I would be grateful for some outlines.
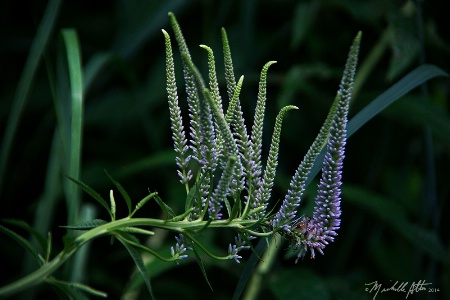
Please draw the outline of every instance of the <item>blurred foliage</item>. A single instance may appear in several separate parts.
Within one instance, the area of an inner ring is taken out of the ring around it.
[[[111,185],[102,169],[108,170],[135,198],[144,196],[148,189],[155,190],[175,208],[183,206],[183,186],[178,183],[172,146],[165,87],[164,40],[160,30],[170,28],[167,13],[172,10],[177,16],[195,61],[201,70],[206,70],[206,54],[195,45],[204,44],[219,52],[221,48],[220,27],[227,29],[237,76],[244,74],[246,78],[241,95],[246,118],[250,121],[256,101],[257,85],[260,69],[270,59],[278,62],[268,73],[268,128],[272,128],[278,110],[289,103],[301,108],[286,118],[282,136],[274,203],[286,192],[290,178],[318,131],[334,98],[350,43],[359,29],[363,32],[359,71],[350,117],[412,69],[425,62],[434,64],[449,72],[450,42],[444,1],[337,0],[309,1],[279,0],[213,1],[203,0],[103,1],[62,1],[52,33],[31,83],[8,157],[0,192],[0,217],[23,219],[46,234],[52,232],[56,250],[63,247],[57,243],[66,232],[58,226],[67,224],[67,210],[62,189],[64,168],[55,157],[59,155],[52,144],[57,116],[52,98],[63,28],[75,28],[80,42],[84,69],[85,105],[81,179],[106,196]],[[294,264],[293,259],[280,258],[274,264],[260,293],[262,299],[350,299],[373,298],[363,290],[366,282],[425,281],[440,289],[440,293],[427,293],[419,296],[441,299],[450,299],[449,236],[445,217],[449,212],[450,185],[446,173],[450,164],[450,125],[449,110],[450,88],[448,77],[433,80],[406,96],[363,127],[348,142],[344,171],[343,212],[342,227],[335,242],[327,248],[326,255]],[[0,6],[0,71],[0,133],[5,131],[27,57],[47,5],[47,1],[1,1]],[[146,257],[155,294],[158,299],[230,299],[245,263],[204,261],[214,293],[209,289],[197,265],[192,260],[176,266]],[[98,289],[107,291],[112,299],[139,291],[143,286],[134,274],[132,261],[123,249],[102,239],[90,245],[83,281]],[[1,286],[34,268],[15,244],[1,234]],[[147,242],[168,250],[174,242],[173,236],[160,236]],[[101,214],[87,194],[82,196],[82,207],[94,215]],[[205,236],[207,242],[226,251],[220,236]],[[315,189],[309,188],[302,209],[308,209]],[[151,217],[160,213],[156,205],[139,215]],[[271,134],[269,129],[263,133],[267,148]],[[37,292],[48,296],[49,289],[43,285]],[[223,66],[218,64],[218,74],[223,74]],[[118,205],[118,215],[127,208]]]

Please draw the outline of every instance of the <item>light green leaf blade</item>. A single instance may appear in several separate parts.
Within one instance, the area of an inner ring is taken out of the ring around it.
[[[33,236],[39,243],[43,250],[47,249],[48,242],[46,238],[40,233],[35,229],[29,225],[29,224],[22,220],[10,219],[4,219],[3,221],[21,228],[25,230]]]
[[[85,221],[74,225],[70,225],[60,226],[60,227],[69,229],[74,230],[89,230],[105,224],[109,222],[99,219],[95,219],[93,220]]]
[[[132,209],[131,200],[130,196],[129,195],[119,182],[117,182],[105,169],[105,172],[108,177],[111,181],[116,187],[119,191],[124,199],[127,205],[128,210],[128,214],[131,214]]]
[[[87,285],[81,283],[69,282],[64,281],[55,279],[54,278],[50,278],[46,280],[46,281],[51,284],[56,286],[66,293],[67,293],[68,296],[71,296],[76,298],[87,299],[81,295],[76,293],[78,291],[82,291],[91,295],[99,297],[107,298],[107,293],[97,290]]]
[[[67,178],[69,179],[78,185],[81,189],[87,193],[96,200],[107,210],[111,217],[112,220],[112,217],[111,210],[108,204],[107,203],[96,191],[86,184],[74,178],[70,177]]]
[[[192,248],[197,262],[207,283],[211,290],[212,292],[213,290],[213,289],[208,279],[207,274],[200,256],[198,252],[194,243],[192,243]]]
[[[150,282],[149,276],[147,272],[147,270],[141,256],[135,247],[134,247],[130,245],[124,240],[120,237],[118,237],[119,241],[123,244],[131,256],[134,261],[136,265],[138,270],[142,276],[143,279],[152,299],[155,299],[152,288]]]
[[[75,30],[71,29],[64,29],[62,32],[63,39],[65,44],[70,82],[71,96],[71,115],[70,138],[70,148],[68,174],[74,178],[79,178],[81,163],[82,139],[83,115],[83,82],[81,62],[81,54],[80,52],[78,38]],[[80,202],[78,190],[75,185],[69,185],[66,194],[68,213],[68,223],[73,223],[77,220],[80,207]]]
[[[33,245],[27,240],[21,236],[9,229],[1,225],[0,226],[0,232],[2,232],[7,235],[14,240],[34,257],[39,264],[44,264],[43,259]]]

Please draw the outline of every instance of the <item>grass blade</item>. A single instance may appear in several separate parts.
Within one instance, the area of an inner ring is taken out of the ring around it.
[[[71,110],[70,149],[70,157],[68,173],[72,178],[79,178],[80,168],[82,136],[83,114],[83,83],[81,61],[81,56],[77,34],[74,29],[64,29],[62,34],[66,49],[71,91]],[[77,221],[80,205],[79,192],[75,185],[70,185],[67,192],[68,220],[69,225]]]
[[[427,81],[435,77],[442,76],[448,76],[448,74],[439,68],[433,65],[421,65],[412,71],[387,90],[375,99],[357,114],[349,121],[347,129],[348,131],[348,136],[350,136],[366,123],[381,112],[388,106],[415,88]]]
[[[61,0],[51,0],[48,4],[44,15],[32,44],[25,66],[18,85],[17,90],[7,122],[1,147],[0,162],[0,193],[2,189],[3,180],[6,169],[9,156],[16,131],[18,126],[19,120],[26,103],[32,84],[36,72],[41,61],[42,55],[45,49],[55,24],[56,18],[58,14],[61,3]]]
[[[366,123],[381,112],[387,107],[415,88],[427,81],[433,78],[441,76],[448,76],[448,74],[439,68],[433,65],[422,65],[412,71],[376,98],[368,105],[353,117],[347,124],[347,136],[349,137],[353,134]],[[322,162],[325,155],[325,150],[322,150],[321,154],[317,157],[306,182],[306,187],[317,174],[321,168]]]

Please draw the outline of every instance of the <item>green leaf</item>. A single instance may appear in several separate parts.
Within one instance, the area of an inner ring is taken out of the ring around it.
[[[233,294],[232,300],[237,300],[241,299],[242,292],[243,292],[246,286],[248,281],[251,277],[257,264],[260,262],[260,258],[265,250],[267,246],[265,239],[260,239],[256,247],[254,252],[251,256],[246,264],[244,269],[242,272]]]
[[[36,248],[27,240],[26,239],[7,228],[1,225],[0,226],[0,232],[4,233],[14,240],[22,247],[32,255],[41,266],[44,262],[44,260],[41,256]]]
[[[198,192],[197,186],[199,181],[197,181],[192,187],[189,192],[186,198],[185,207],[185,211],[190,210],[188,209],[192,208],[194,199],[195,197],[199,197]]]
[[[211,290],[212,292],[213,290],[213,289],[208,279],[207,274],[200,256],[198,252],[194,243],[192,243],[191,246],[193,250],[196,260],[207,283]]]
[[[111,218],[112,220],[113,218],[110,207],[109,207],[107,203],[96,191],[86,184],[76,179],[69,176],[66,177],[78,185],[81,189],[87,193],[101,204],[108,212]]]
[[[46,281],[51,284],[56,286],[65,292],[68,292],[68,294],[73,296],[73,294],[69,292],[71,291],[69,290],[74,289],[79,290],[94,296],[100,297],[107,298],[107,293],[97,290],[84,284],[64,281],[55,279],[54,278],[50,278],[46,280]]]
[[[163,211],[167,219],[175,217],[175,214],[173,210],[157,195],[155,195],[154,198],[157,203]]]
[[[446,72],[435,66],[426,64],[418,67],[412,71],[376,98],[349,121],[347,129],[348,136],[350,136],[366,123],[381,112],[388,106],[415,88],[427,81],[435,77],[444,76],[449,76]]]
[[[106,170],[104,170],[106,174],[111,181],[116,187],[119,191],[124,199],[127,205],[129,216],[131,213],[131,199],[125,189],[115,180],[114,179]]]
[[[105,224],[109,222],[99,219],[95,219],[93,220],[86,221],[76,224],[77,225],[72,225],[60,226],[60,227],[69,229],[74,230],[89,230]]]
[[[40,233],[23,220],[9,219],[3,219],[2,221],[6,222],[7,223],[21,228],[25,230],[29,233],[34,237],[36,238],[43,250],[47,250],[49,241]],[[50,253],[46,252],[46,256]]]
[[[70,149],[68,175],[74,178],[79,178],[81,162],[82,136],[83,119],[84,115],[83,110],[83,83],[81,61],[81,54],[80,52],[78,38],[75,30],[71,29],[64,29],[62,32],[63,39],[65,44],[70,82],[71,100],[71,106],[70,145],[68,149]],[[67,192],[68,222],[71,223],[76,222],[80,207],[80,201],[78,191],[75,186],[69,186]]]
[[[146,235],[151,236],[153,236],[155,233],[152,231],[140,228],[134,227],[126,227],[120,230],[127,233],[134,233]]]
[[[144,281],[147,288],[152,299],[155,299],[152,289],[149,277],[147,271],[147,270],[141,256],[138,251],[134,246],[132,246],[121,237],[118,237],[119,240],[125,247],[134,261],[138,270],[140,273]]]
[[[448,74],[436,66],[426,64],[418,67],[412,71],[376,98],[369,104],[354,116],[347,124],[347,136],[350,137],[365,124],[391,104],[398,100],[413,89],[433,78],[441,76],[448,76]],[[307,186],[321,169],[322,162],[325,155],[324,149],[321,154],[317,157],[306,182]]]

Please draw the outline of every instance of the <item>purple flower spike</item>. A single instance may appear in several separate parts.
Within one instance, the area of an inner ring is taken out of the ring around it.
[[[304,216],[297,220],[280,228],[284,229],[289,228],[288,235],[294,238],[293,246],[300,250],[296,262],[299,258],[303,258],[308,250],[311,252],[311,258],[315,258],[316,251],[323,254],[323,250],[329,242],[333,242],[341,223],[341,193],[343,161],[345,156],[345,148],[347,136],[346,126],[349,106],[354,78],[356,70],[357,59],[361,35],[359,32],[352,45],[338,93],[337,97],[338,101],[335,113],[331,122],[327,147],[327,151],[324,160],[322,170],[322,176],[318,185],[318,194],[315,200],[315,205],[312,218]],[[284,212],[284,220],[287,218],[292,218],[296,215],[291,210],[289,215]],[[286,203],[283,203],[281,210],[286,209]],[[281,218],[273,220],[275,224],[281,220]]]

